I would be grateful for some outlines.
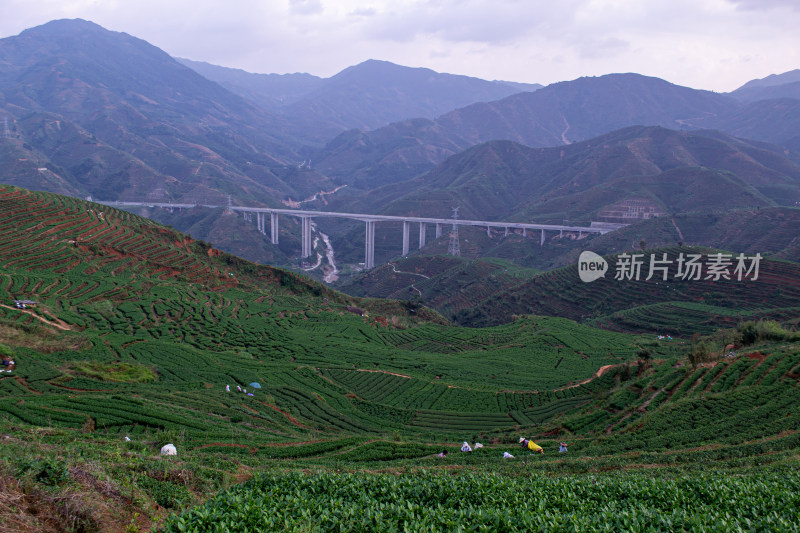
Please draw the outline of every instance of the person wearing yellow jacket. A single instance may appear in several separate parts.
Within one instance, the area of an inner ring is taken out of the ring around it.
[[[531,440],[520,437],[520,443],[522,447],[527,449],[535,453],[539,453],[543,454],[544,452],[543,448]]]

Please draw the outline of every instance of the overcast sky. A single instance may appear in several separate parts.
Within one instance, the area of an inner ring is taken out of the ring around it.
[[[143,39],[172,55],[260,73],[307,72],[324,78],[368,59],[387,60],[397,64],[485,78],[544,84],[617,72],[633,72],[662,78],[680,85],[723,92],[732,91],[749,80],[800,68],[800,0],[294,0],[0,0],[0,37],[7,37],[57,18],[82,18]]]

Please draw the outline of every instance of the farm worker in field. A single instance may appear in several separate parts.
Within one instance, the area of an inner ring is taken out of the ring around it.
[[[567,452],[567,444],[563,442],[560,443],[559,453],[562,453]]]
[[[230,392],[230,386],[228,385],[226,385],[226,391],[229,392]]]
[[[508,452],[504,452],[503,455],[503,457],[507,459],[510,458],[514,458],[514,456]]]
[[[462,452],[471,452],[472,450],[472,449],[468,443],[468,442],[465,441],[462,446],[461,449]]]
[[[241,386],[237,385],[237,389],[240,393],[242,390]]]
[[[447,455],[447,451],[445,450],[443,450],[436,456],[440,458],[445,458]]]
[[[535,453],[544,453],[543,448],[531,440],[520,437],[520,443],[522,447],[527,449]]]
[[[475,451],[476,450],[481,448],[484,446],[481,443],[477,442],[476,442],[474,446]]]

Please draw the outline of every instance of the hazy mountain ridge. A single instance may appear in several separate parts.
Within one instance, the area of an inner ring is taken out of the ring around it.
[[[413,118],[432,119],[451,110],[480,101],[493,101],[519,92],[538,90],[542,85],[483,80],[478,78],[436,72],[429,69],[400,66],[386,61],[370,60],[347,68],[329,78],[321,78],[305,74],[252,74],[236,69],[232,69],[181,59],[182,63],[270,111],[284,115],[292,124],[297,134],[315,142],[327,141],[345,130],[354,129],[372,130],[395,122]]]
[[[800,151],[800,98],[779,98],[754,101],[747,104],[724,116],[716,117],[707,121],[707,126],[725,131],[735,136],[750,139],[755,139],[781,146],[796,153]]]
[[[334,178],[347,174],[372,187],[386,183],[384,161],[396,161],[396,171],[389,178],[404,172],[411,176],[420,168],[432,168],[447,157],[476,144],[493,140],[510,140],[532,147],[557,146],[588,139],[618,129],[635,125],[661,126],[676,129],[695,129],[704,119],[733,111],[739,104],[732,97],[678,86],[659,79],[633,74],[613,74],[594,78],[585,78],[551,85],[532,93],[520,93],[494,102],[474,104],[445,114],[431,123],[416,123],[408,121],[355,136],[350,132],[330,142],[317,159],[318,168]],[[355,156],[363,151],[368,146],[369,160],[379,162],[373,169]],[[451,147],[445,151],[435,149],[442,146]]]
[[[800,69],[796,69],[778,74],[772,74],[763,78],[749,81],[733,92],[734,93],[740,90],[761,87],[776,86],[800,81]]]
[[[297,142],[281,134],[283,121],[178,63],[161,50],[133,37],[109,31],[84,20],[55,21],[0,41],[2,88],[15,140],[24,150],[40,152],[39,168],[51,163],[63,181],[69,182],[76,192],[106,199],[129,198],[160,200],[213,197],[219,202],[228,191],[249,201],[274,202],[274,196],[305,194],[300,181],[299,193],[278,176],[287,171],[287,162],[299,160],[295,150]],[[43,114],[40,121],[30,121],[31,112]],[[139,170],[129,171],[131,165]]]
[[[762,188],[763,192],[752,191],[753,203],[744,205],[769,205],[775,202],[790,204],[800,199],[772,191],[784,187],[797,187],[800,183],[800,162],[788,156],[778,147],[741,140],[716,132],[680,132],[659,127],[643,127],[635,126],[616,131],[590,140],[553,148],[532,148],[510,141],[493,141],[476,146],[451,157],[426,174],[410,181],[373,190],[347,205],[352,209],[364,209],[368,205],[385,205],[383,212],[394,215],[413,204],[423,205],[436,192],[448,195],[450,200],[431,215],[448,217],[449,205],[461,205],[463,217],[493,220],[514,219],[517,212],[525,208],[527,217],[540,218],[531,208],[535,204],[562,198],[574,198],[580,193],[591,195],[595,187],[612,183],[616,180],[645,181],[645,176],[658,176],[671,170],[673,180],[678,170],[704,169],[710,171],[723,171],[738,177],[742,187]],[[671,210],[692,210],[703,203],[702,189],[696,197],[697,204],[678,206],[665,197],[662,207]],[[584,219],[593,211],[582,211],[583,215],[570,213],[572,219]],[[403,209],[394,208],[395,201],[405,205]],[[595,211],[603,205],[595,205]]]
[[[194,70],[206,78],[219,84],[232,92],[258,104],[266,110],[273,112],[278,112],[285,106],[301,98],[324,83],[324,79],[307,73],[279,74],[265,74],[253,73],[240,69],[225,67],[199,61],[195,61],[183,58],[174,58],[179,62]]]
[[[758,102],[756,101],[784,98],[789,98],[800,99],[800,80],[799,82],[788,83],[775,86],[757,87],[749,89],[741,89],[731,94],[744,102]]]
[[[330,78],[303,98],[290,105],[287,115],[309,120],[318,118],[320,113],[339,124],[342,129],[371,129],[409,118],[434,118],[451,110],[480,101],[491,101],[520,92],[519,88],[505,83],[488,81],[466,76],[438,73],[429,69],[404,67],[384,61],[369,60],[358,65],[350,67]],[[527,90],[535,90],[541,86],[531,85]]]

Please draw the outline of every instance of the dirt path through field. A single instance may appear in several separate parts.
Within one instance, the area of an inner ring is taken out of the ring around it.
[[[32,311],[27,309],[19,309],[8,305],[0,304],[0,308],[1,307],[22,312],[30,315],[42,322],[46,324],[57,328],[61,330],[70,331],[73,329],[61,320],[53,319],[57,321],[52,321],[38,315]]]
[[[609,364],[601,366],[593,376],[582,381],[577,383],[554,390],[564,390],[578,387],[591,381],[602,376],[607,370],[611,368],[616,365]]]

